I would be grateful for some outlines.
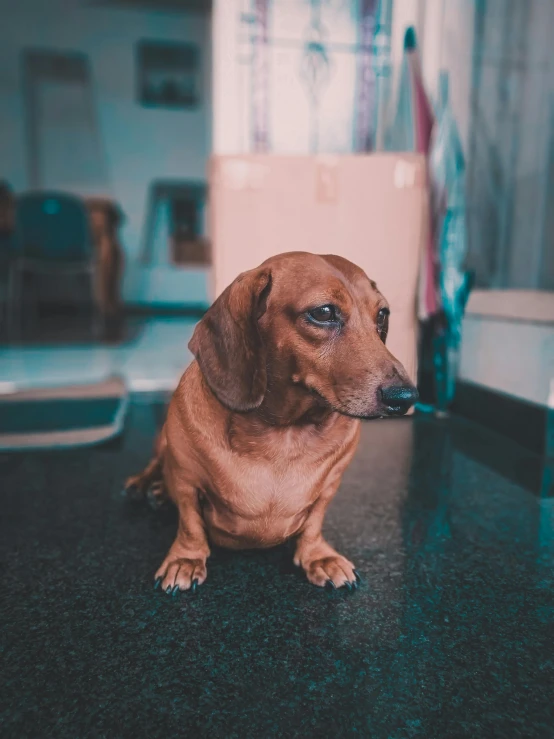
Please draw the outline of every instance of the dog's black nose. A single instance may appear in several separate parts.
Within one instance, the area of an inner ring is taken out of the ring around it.
[[[388,415],[404,415],[419,398],[418,390],[409,384],[408,386],[390,386],[381,388],[381,399],[386,407]]]

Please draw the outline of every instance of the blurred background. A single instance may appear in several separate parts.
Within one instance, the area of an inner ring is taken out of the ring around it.
[[[554,78],[549,47],[554,7],[546,0],[297,0],[207,2],[199,0],[53,0],[46,6],[37,0],[23,0],[15,8],[5,3],[0,48],[2,331],[0,387],[91,379],[113,370],[123,374],[132,387],[171,387],[188,358],[174,318],[198,315],[213,299],[211,269],[221,245],[208,243],[209,157],[268,152],[275,155],[345,154],[384,151],[430,151],[430,123],[418,123],[420,111],[440,121],[444,108],[455,131],[445,132],[443,159],[462,162],[463,262],[475,288],[465,324],[461,371],[465,379],[546,404],[551,391],[553,298],[554,282],[553,165]],[[133,368],[138,351],[144,364],[141,372]],[[418,142],[417,125],[429,128]],[[418,99],[418,81],[427,100]]]
[[[133,388],[171,388],[188,357],[177,318],[197,317],[213,298],[211,265],[228,246],[208,242],[209,157],[268,152],[275,155],[349,154],[353,152],[422,151],[429,157],[432,122],[417,123],[420,112],[439,121],[447,113],[441,158],[455,163],[447,189],[462,188],[463,265],[475,287],[465,324],[460,373],[466,379],[546,405],[551,392],[553,295],[554,284],[553,165],[554,78],[549,47],[553,7],[547,0],[297,0],[207,2],[199,0],[53,0],[48,4],[24,0],[14,8],[5,3],[1,35],[0,120],[2,350],[0,358],[0,388],[92,379],[117,370]],[[423,140],[416,141],[417,126],[424,126]],[[420,82],[425,100],[413,93]],[[249,229],[247,217],[237,228]],[[413,30],[406,50],[406,30]]]
[[[554,6],[547,0],[230,0],[51,0],[23,0],[14,8],[4,2],[5,21],[0,32],[0,337],[0,388],[2,395],[103,382],[117,377],[128,392],[171,391],[190,358],[186,345],[195,322],[218,293],[239,273],[277,252],[298,249],[340,253],[361,265],[381,286],[393,306],[391,346],[420,384],[421,410],[441,415],[455,409],[506,431],[495,409],[509,398],[541,422],[541,454],[550,442],[549,408],[554,405],[554,84],[549,33],[554,21]]]
[[[129,392],[172,391],[190,357],[186,345],[195,322],[218,293],[239,273],[277,252],[297,249],[340,253],[361,265],[381,286],[393,306],[391,346],[420,384],[421,410],[441,414],[453,408],[505,429],[487,403],[516,398],[541,423],[542,454],[550,435],[547,409],[554,404],[554,82],[549,37],[554,7],[548,0],[224,0],[51,0],[22,0],[16,7],[3,3],[6,21],[0,30],[0,390],[3,394],[96,383],[117,377]]]

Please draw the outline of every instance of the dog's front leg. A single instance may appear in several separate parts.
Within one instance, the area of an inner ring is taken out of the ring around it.
[[[329,586],[335,588],[345,587],[350,590],[357,588],[359,577],[354,564],[341,555],[329,545],[322,535],[322,527],[326,509],[335,494],[339,484],[339,480],[322,494],[312,509],[297,540],[294,558],[294,563],[305,571],[307,578],[312,584],[322,587]]]
[[[155,586],[160,587],[168,594],[177,595],[179,591],[196,590],[197,585],[201,585],[205,581],[207,574],[206,562],[210,553],[203,519],[201,513],[197,490],[193,486],[181,484],[177,488],[172,487],[172,497],[177,504],[179,512],[179,522],[177,536],[166,557],[156,574]]]

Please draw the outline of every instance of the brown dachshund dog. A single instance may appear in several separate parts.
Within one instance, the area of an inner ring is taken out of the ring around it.
[[[193,589],[206,580],[210,543],[232,549],[272,547],[294,537],[295,545],[294,561],[315,586],[356,588],[358,576],[353,564],[335,550],[321,535],[325,512],[357,447],[361,419],[404,414],[418,398],[404,368],[385,347],[389,312],[386,300],[362,270],[342,257],[295,252],[276,256],[237,278],[214,303],[196,327],[189,346],[196,359],[186,370],[170,403],[167,419],[157,443],[155,457],[143,473],[127,481],[127,490],[135,494],[167,495],[179,509],[179,524],[176,539],[154,577],[168,594]]]

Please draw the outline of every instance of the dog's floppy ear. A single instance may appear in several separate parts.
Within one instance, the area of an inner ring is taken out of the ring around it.
[[[265,394],[267,381],[266,355],[257,321],[265,312],[267,296],[271,287],[271,274],[269,268],[261,268],[241,274],[216,300],[196,327],[189,345],[210,388],[223,405],[232,410],[243,412],[255,409],[261,404]]]

